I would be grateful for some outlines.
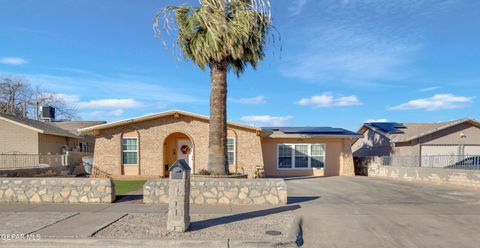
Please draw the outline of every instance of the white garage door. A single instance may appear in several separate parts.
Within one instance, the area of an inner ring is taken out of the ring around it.
[[[450,166],[459,162],[460,161],[459,152],[459,145],[421,145],[421,166],[424,167],[441,167],[441,168]]]
[[[463,168],[472,168],[472,166],[480,168],[480,149],[480,145],[464,145],[463,157],[460,152],[461,146],[459,145],[422,145],[421,150],[421,166],[426,167],[440,167]]]
[[[466,145],[465,147],[464,154],[467,155],[476,155],[476,156],[480,155],[480,145]]]
[[[422,145],[421,150],[421,155],[423,156],[427,156],[446,155],[458,155],[459,147],[458,145]]]

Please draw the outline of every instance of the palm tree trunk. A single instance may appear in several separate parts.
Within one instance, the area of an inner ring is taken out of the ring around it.
[[[227,115],[226,109],[227,91],[227,61],[225,60],[219,62],[215,62],[211,64],[211,82],[210,105],[209,145],[208,167],[211,172],[217,174],[224,175],[228,173],[227,154]]]

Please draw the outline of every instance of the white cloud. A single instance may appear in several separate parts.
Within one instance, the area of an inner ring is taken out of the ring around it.
[[[80,100],[79,96],[75,95],[71,95],[60,93],[45,93],[47,94],[51,94],[55,96],[56,98],[61,99],[67,103],[70,104],[77,104]]]
[[[100,115],[99,114],[111,116],[121,116],[124,112],[123,108],[133,108],[140,107],[144,106],[144,104],[133,99],[99,99],[87,101],[82,101],[78,95],[71,95],[60,93],[45,93],[54,95],[56,98],[61,99],[67,103],[68,105],[77,107],[81,109],[95,109],[100,111],[93,111],[89,113]],[[165,104],[158,103],[156,107],[161,108],[165,107]],[[101,111],[98,109],[115,109],[111,111]]]
[[[16,74],[9,71],[0,71],[0,75],[5,74],[9,75],[13,74],[20,77],[24,77],[35,86],[40,86],[43,88],[51,88],[58,92],[78,95],[82,98],[88,97],[89,99],[96,98],[116,98],[120,95],[122,99],[131,98],[141,102],[149,102],[153,99],[159,102],[170,103],[183,103],[198,104],[208,102],[199,96],[199,92],[197,89],[181,88],[173,88],[169,86],[162,86],[162,83],[153,78],[146,78],[140,75],[99,75],[92,72],[84,71],[73,76],[66,76],[58,74]],[[175,83],[170,83],[167,85],[181,85],[177,82]],[[204,91],[208,97],[208,89]]]
[[[20,65],[28,63],[28,61],[22,58],[16,57],[2,57],[4,58],[0,58],[0,62],[1,64],[16,65]]]
[[[432,111],[446,109],[450,109],[461,108],[465,106],[465,104],[471,103],[473,101],[473,97],[460,96],[456,96],[452,94],[437,94],[429,98],[418,99],[409,101],[405,103],[389,108],[389,109],[394,110],[424,109],[422,110]]]
[[[112,111],[106,113],[106,115],[111,116],[119,116],[123,115],[124,111],[123,109],[116,109]]]
[[[245,116],[241,117],[241,121],[247,122],[251,124],[269,126],[282,126],[287,124],[289,120],[290,120],[294,117],[292,116],[281,116],[261,115],[255,115],[251,116]]]
[[[297,15],[301,13],[304,7],[307,2],[307,0],[294,0],[289,3],[291,5],[288,8],[292,16]]]
[[[428,87],[419,89],[418,91],[421,92],[425,92],[434,91],[441,88],[440,86],[431,86],[433,87]]]
[[[92,100],[84,102],[78,102],[77,104],[79,108],[84,109],[97,109],[104,108],[102,109],[115,108],[133,108],[142,106],[143,105],[139,102],[133,99],[100,99],[96,100]]]
[[[325,93],[321,95],[317,95],[307,98],[303,98],[294,103],[305,106],[311,106],[317,108],[326,107],[345,106],[349,106],[360,105],[362,104],[358,98],[355,95],[347,96],[334,97],[331,93]]]
[[[369,119],[365,121],[365,123],[378,122],[388,122],[388,119],[384,118],[379,118],[381,119]]]
[[[117,119],[123,115],[124,115],[125,111],[122,109],[114,109],[116,110],[108,111],[98,110],[82,112],[79,115],[85,120],[99,120],[110,121],[119,120]]]
[[[247,105],[255,105],[262,104],[266,103],[266,97],[262,96],[255,96],[257,97],[247,98],[229,98],[229,101],[233,103],[235,103]]]

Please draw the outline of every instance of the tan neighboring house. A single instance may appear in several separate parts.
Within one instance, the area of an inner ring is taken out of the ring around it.
[[[70,130],[62,128],[58,125],[2,113],[0,113],[0,154],[62,154],[65,146],[70,150],[81,151],[86,151],[90,146],[90,153],[94,146],[94,137],[87,138],[83,135],[76,132],[76,130]],[[95,122],[90,125],[97,125],[105,122]]]
[[[81,136],[81,140],[78,141],[75,149],[82,152],[89,152],[89,153],[93,152],[95,141],[95,135],[81,134],[78,130],[80,129],[98,125],[105,124],[107,121],[55,121],[50,124],[52,124],[63,129]]]
[[[396,123],[390,122],[378,123],[366,123],[359,129],[358,133],[363,135],[363,138],[359,138],[353,144],[352,148],[354,157],[387,156],[393,155],[398,156],[425,157],[432,156],[451,156],[480,155],[480,122],[473,119],[460,119],[458,120],[435,123]]]
[[[78,130],[84,134],[91,134],[96,136],[94,155],[94,168],[114,176],[136,176],[163,177],[168,175],[168,166],[178,159],[185,159],[192,168],[194,173],[198,173],[202,169],[207,169],[208,155],[208,141],[209,117],[178,110],[173,110],[154,114],[148,115],[85,128]],[[361,135],[339,128],[298,127],[260,128],[228,121],[228,139],[227,144],[229,168],[231,173],[244,173],[253,176],[258,168],[264,170],[266,176],[308,176],[353,175],[353,162],[351,150],[351,140]]]

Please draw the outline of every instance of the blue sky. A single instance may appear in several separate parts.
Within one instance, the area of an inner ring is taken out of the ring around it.
[[[366,120],[383,120],[403,122],[435,122],[466,117],[479,118],[480,48],[480,0],[272,0],[274,24],[281,35],[281,50],[279,43],[269,45],[266,59],[255,70],[249,69],[239,78],[229,74],[228,120],[261,126],[282,125],[336,126],[355,130]],[[164,6],[187,3],[195,4],[199,1],[109,0],[96,1],[78,0],[0,0],[0,74],[26,78],[31,83],[63,96],[78,107],[80,118],[111,121],[176,108],[205,115],[209,114],[209,71],[202,71],[189,62],[177,61],[154,35],[152,28],[152,20],[155,13]]]

